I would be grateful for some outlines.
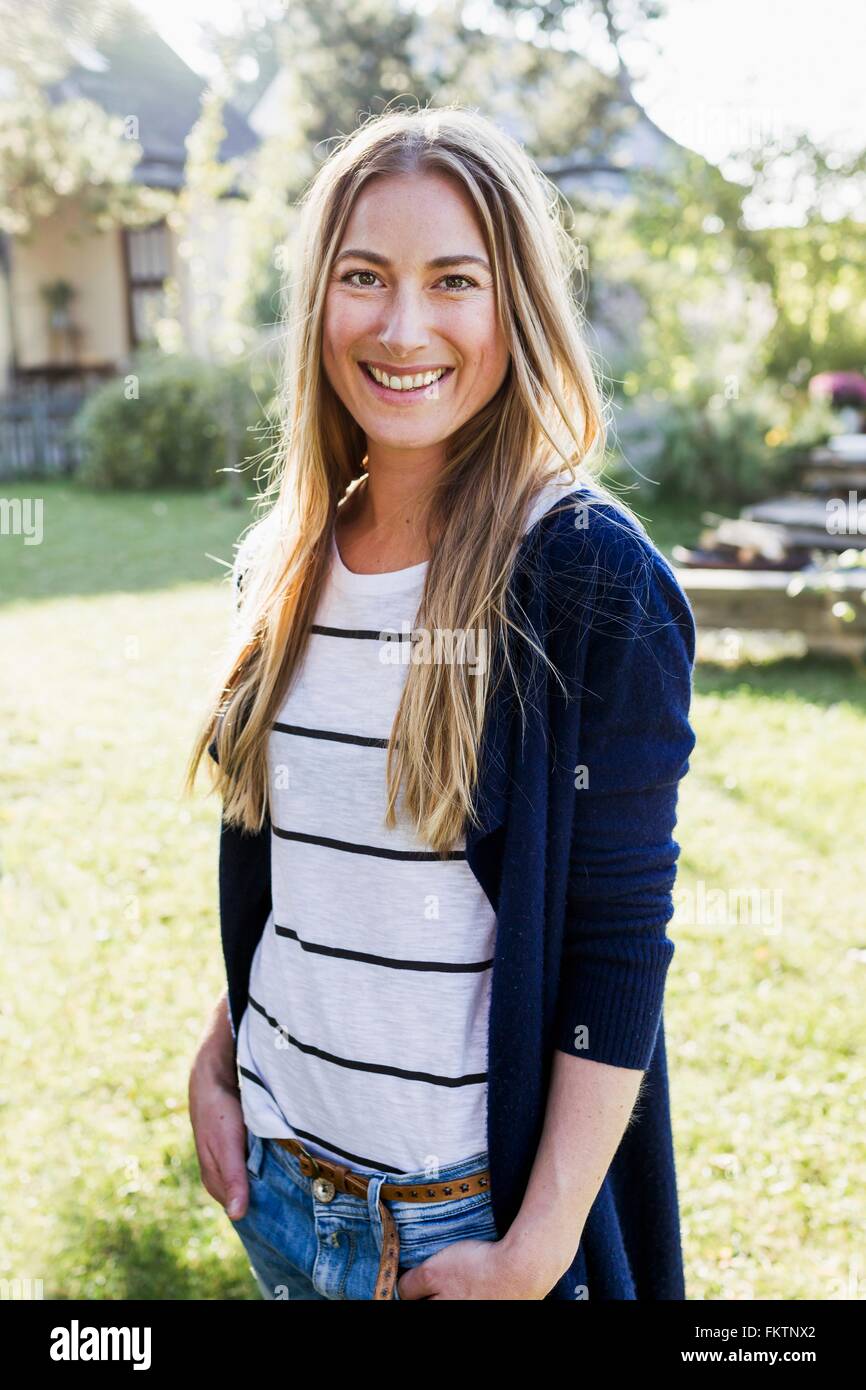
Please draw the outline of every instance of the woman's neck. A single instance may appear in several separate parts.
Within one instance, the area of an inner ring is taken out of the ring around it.
[[[338,510],[335,526],[341,556],[348,567],[358,573],[380,573],[409,567],[430,560],[430,544],[419,500],[420,484],[412,472],[387,469],[380,472],[374,468],[365,475]]]

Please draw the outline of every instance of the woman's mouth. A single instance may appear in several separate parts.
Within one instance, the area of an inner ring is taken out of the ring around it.
[[[406,372],[392,373],[366,362],[360,362],[359,366],[371,388],[381,398],[395,402],[429,398],[437,398],[442,384],[453,375],[455,369],[451,367],[439,367],[426,369],[411,373]]]

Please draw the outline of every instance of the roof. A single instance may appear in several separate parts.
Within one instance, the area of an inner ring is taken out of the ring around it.
[[[46,95],[54,103],[77,98],[89,98],[111,115],[137,118],[142,156],[132,175],[134,181],[151,187],[177,189],[183,186],[186,157],[185,139],[199,116],[206,84],[163,39],[143,21],[132,29],[127,21],[122,31],[100,44],[99,51],[70,70],[64,77],[46,88]],[[241,114],[227,103],[221,113],[227,133],[219,151],[222,162],[250,153],[259,143],[258,137]]]

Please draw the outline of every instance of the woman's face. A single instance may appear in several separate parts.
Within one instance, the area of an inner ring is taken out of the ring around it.
[[[323,334],[323,362],[332,388],[366,434],[369,452],[423,450],[442,444],[500,389],[510,358],[497,319],[494,283],[485,245],[471,200],[456,179],[429,173],[378,176],[367,184],[354,204],[332,271],[326,297]]]

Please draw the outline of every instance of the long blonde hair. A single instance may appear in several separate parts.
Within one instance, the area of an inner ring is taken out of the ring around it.
[[[303,654],[328,570],[338,505],[365,474],[366,436],[332,389],[323,368],[320,348],[326,291],[333,262],[355,201],[371,177],[431,171],[458,179],[474,205],[492,266],[499,319],[511,360],[496,396],[446,441],[444,465],[425,494],[431,534],[436,536],[415,625],[429,632],[481,631],[491,653],[500,642],[509,668],[508,641],[507,585],[532,501],[546,481],[569,472],[577,488],[589,482],[605,445],[604,403],[581,332],[582,314],[576,292],[581,266],[576,245],[564,223],[561,196],[514,140],[481,115],[457,105],[390,111],[369,119],[341,141],[318,171],[303,198],[293,263],[300,269],[286,287],[289,306],[280,435],[270,483],[261,497],[267,513],[256,524],[241,592],[238,636],[190,758],[184,789],[192,790],[198,765],[216,731],[218,765],[212,772],[227,824],[258,832],[269,812],[267,746],[269,733]],[[399,790],[417,834],[434,850],[445,854],[458,841],[473,813],[479,748],[494,663],[487,661],[480,672],[461,661],[410,662],[390,737],[385,771],[388,827],[396,826]],[[593,478],[596,494],[628,512],[624,504]]]

